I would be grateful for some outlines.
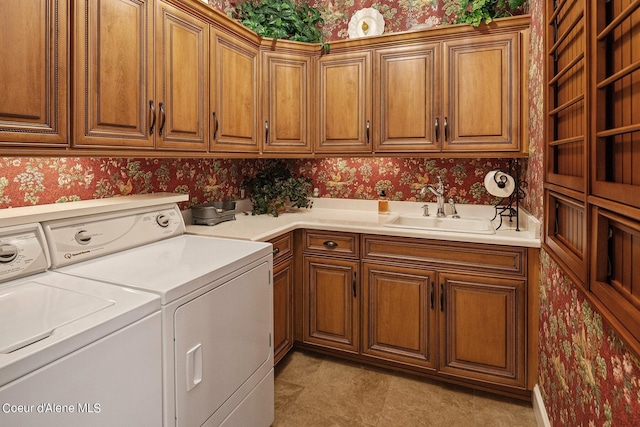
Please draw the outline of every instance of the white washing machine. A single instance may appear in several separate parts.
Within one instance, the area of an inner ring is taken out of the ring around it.
[[[158,425],[162,422],[161,345],[161,328],[160,299],[157,295],[48,271],[49,256],[40,224],[31,224],[0,228],[0,426],[60,426],[83,425],[99,426],[130,425]]]
[[[49,243],[53,268],[59,273],[101,281],[157,294],[161,297],[163,334],[163,417],[165,426],[269,426],[274,419],[273,372],[273,329],[272,248],[271,244],[187,235],[181,213],[175,204],[110,214],[43,223]]]

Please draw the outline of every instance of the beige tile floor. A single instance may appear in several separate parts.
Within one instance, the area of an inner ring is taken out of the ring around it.
[[[397,427],[444,426],[535,427],[536,423],[531,404],[461,387],[363,366],[326,356],[294,351],[281,361],[276,368],[275,391],[275,419],[272,427]]]

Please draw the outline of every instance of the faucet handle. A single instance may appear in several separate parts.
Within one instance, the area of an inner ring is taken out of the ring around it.
[[[451,198],[450,197],[449,202],[451,208],[452,218],[460,218],[459,214],[458,214],[455,206],[455,202],[453,198]]]
[[[423,212],[423,216],[429,216],[429,206],[426,204],[422,206]]]

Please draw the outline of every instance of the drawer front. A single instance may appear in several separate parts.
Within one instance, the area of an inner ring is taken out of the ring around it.
[[[318,232],[311,230],[306,230],[304,236],[304,249],[305,253],[324,255],[329,254],[352,258],[356,258],[359,256],[358,243],[358,235],[351,233],[338,233],[322,231]]]
[[[363,236],[363,259],[382,261],[392,261],[405,263],[412,262],[420,263],[437,264],[439,269],[450,268],[459,271],[463,270],[476,272],[483,271],[494,273],[504,273],[510,276],[527,276],[526,266],[527,252],[526,248],[451,242],[434,241],[421,239],[399,238],[376,236]]]
[[[293,242],[292,233],[287,233],[287,234],[280,236],[269,241],[273,246],[273,259],[274,265],[287,258],[292,254]]]

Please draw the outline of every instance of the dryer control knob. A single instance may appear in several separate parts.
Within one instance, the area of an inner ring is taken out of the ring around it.
[[[79,230],[75,235],[75,239],[79,244],[84,245],[89,244],[92,238],[90,234],[85,230]]]
[[[170,220],[168,216],[163,214],[159,214],[156,218],[156,221],[158,225],[164,228],[168,227],[170,223]]]
[[[17,256],[18,250],[16,246],[12,244],[2,244],[0,247],[0,263],[9,263],[14,260]]]

